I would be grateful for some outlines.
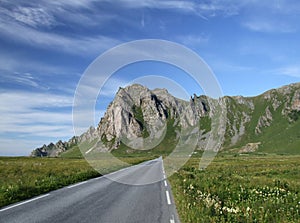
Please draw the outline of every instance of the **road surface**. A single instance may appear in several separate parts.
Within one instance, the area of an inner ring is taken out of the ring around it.
[[[40,222],[45,223],[70,223],[78,222],[83,223],[146,223],[175,223],[179,222],[176,210],[169,185],[165,177],[162,160],[163,159],[159,158],[154,160],[145,162],[141,164],[115,172],[111,174],[86,181],[73,185],[21,202],[0,209],[0,223],[36,223]],[[153,184],[142,185],[145,179],[161,180]],[[131,184],[118,183],[120,182],[127,182]]]

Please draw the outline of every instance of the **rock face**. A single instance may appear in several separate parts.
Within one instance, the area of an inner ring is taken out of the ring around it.
[[[143,86],[135,84],[124,88],[120,88],[115,97],[108,107],[104,116],[100,121],[96,129],[92,127],[86,132],[80,136],[74,136],[67,142],[58,141],[56,144],[51,143],[36,149],[32,152],[32,156],[56,156],[65,151],[80,143],[93,141],[94,139],[104,146],[101,150],[98,144],[95,148],[103,151],[118,149],[121,143],[125,143],[129,147],[142,149],[142,147],[147,147],[152,148],[161,142],[161,138],[168,137],[165,129],[171,123],[178,135],[179,128],[182,131],[191,127],[197,127],[198,140],[197,149],[213,149],[214,145],[214,138],[219,138],[223,136],[220,147],[222,149],[237,148],[241,151],[255,151],[263,148],[271,134],[282,134],[282,128],[297,129],[299,125],[298,120],[300,116],[300,84],[297,83],[268,91],[261,95],[254,97],[244,97],[240,96],[232,97],[227,96],[219,99],[214,99],[204,96],[198,96],[194,95],[189,101],[184,101],[173,96],[165,89],[158,89],[150,90]],[[223,121],[221,124],[216,121],[221,115]],[[250,142],[260,141],[260,143],[252,143]],[[218,129],[214,133],[213,129]],[[256,140],[257,137],[261,139]]]
[[[249,153],[254,152],[258,149],[260,144],[262,143],[260,142],[256,142],[258,143],[248,143],[239,150],[239,153]]]
[[[163,133],[162,129],[166,126],[167,120],[175,120],[175,124],[185,128],[192,125],[196,125],[199,121],[200,117],[207,113],[207,105],[199,98],[195,98],[189,102],[178,99],[169,94],[166,89],[156,89],[152,91],[140,85],[134,85],[124,88],[120,88],[115,98],[108,108],[104,116],[101,120],[97,128],[98,134],[105,141],[109,142],[113,141],[112,148],[117,148],[120,142],[120,140],[125,138],[129,141],[136,141],[142,137],[148,139],[149,143],[161,137]]]
[[[62,153],[71,148],[81,143],[86,141],[90,141],[98,137],[96,129],[94,127],[90,127],[87,132],[86,132],[80,136],[74,136],[69,140],[67,142],[63,142],[60,140],[56,143],[50,143],[49,145],[45,145],[45,143],[43,146],[32,151],[31,156],[36,157],[46,157],[44,156],[53,157],[57,157]]]
[[[258,121],[257,125],[255,129],[255,133],[257,134],[261,133],[261,129],[264,127],[269,127],[271,125],[273,118],[272,119],[272,114],[268,106],[265,110],[265,111],[264,115],[261,116]]]

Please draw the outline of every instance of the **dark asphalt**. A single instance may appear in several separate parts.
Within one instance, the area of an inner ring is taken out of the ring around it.
[[[47,223],[61,223],[65,222],[70,223],[78,222],[83,223],[136,223],[140,222],[145,223],[161,223],[175,223],[179,222],[170,187],[168,182],[164,180],[164,171],[162,165],[162,158],[158,159],[118,171],[109,175],[72,185],[26,201],[14,204],[0,209],[0,223],[36,223],[40,222]],[[152,178],[154,181],[161,180],[155,183],[145,185],[141,185],[145,181],[150,182]],[[124,182],[119,183],[115,181]]]

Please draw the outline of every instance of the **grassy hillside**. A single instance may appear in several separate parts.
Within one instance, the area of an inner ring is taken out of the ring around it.
[[[65,158],[83,158],[83,156],[78,146],[76,146],[78,145],[74,146],[61,154],[60,153],[60,157]]]
[[[112,153],[115,157],[120,157],[118,158],[127,157],[149,157],[149,159],[156,158],[160,156],[166,156],[171,153],[174,149],[178,140],[177,140],[176,136],[176,132],[179,128],[175,126],[174,125],[174,119],[169,119],[167,122],[167,127],[166,134],[164,138],[161,143],[152,149],[148,150],[135,150],[129,147],[122,143],[121,144],[118,149],[113,150]]]
[[[281,154],[300,154],[300,120],[295,116],[294,120],[290,120],[289,115],[283,115],[282,112],[287,104],[282,103],[275,111],[270,101],[266,101],[263,97],[263,95],[253,98],[255,108],[251,114],[251,120],[246,125],[246,129],[245,133],[241,138],[236,145],[232,146],[238,148],[243,146],[251,142],[261,142],[261,144],[258,151],[261,152]],[[272,120],[270,126],[260,128],[262,129],[260,134],[255,133],[255,129],[258,123],[260,117],[263,116],[267,107],[268,107],[272,115]],[[281,101],[285,100],[283,96],[277,93],[277,98]]]

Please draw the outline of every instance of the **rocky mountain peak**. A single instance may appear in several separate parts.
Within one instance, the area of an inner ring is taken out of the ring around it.
[[[226,149],[235,148],[239,151],[252,151],[252,149],[248,149],[249,145],[255,145],[255,151],[266,148],[276,147],[278,152],[282,150],[281,145],[285,148],[297,148],[298,142],[300,143],[299,129],[300,119],[300,83],[297,83],[270,90],[256,97],[251,97],[235,96],[231,97],[227,96],[217,100],[204,96],[193,95],[189,101],[182,100],[173,96],[165,89],[157,89],[151,90],[144,86],[135,84],[119,89],[114,99],[108,107],[106,112],[99,122],[97,128],[91,127],[81,136],[74,136],[67,142],[58,141],[57,143],[51,143],[36,149],[32,152],[32,156],[56,156],[74,146],[86,142],[91,142],[95,139],[103,145],[101,148],[98,144],[88,151],[98,150],[103,151],[118,149],[121,143],[127,140],[127,146],[141,148],[148,145],[155,146],[152,142],[160,142],[160,138],[167,137],[164,129],[167,126],[175,131],[179,129],[186,129],[190,126],[199,126],[197,149],[205,149],[209,139],[212,134],[211,129],[213,113],[216,113],[216,106],[223,103],[227,110],[225,119],[226,124],[219,130],[225,132],[225,138],[222,144],[222,149]],[[283,138],[282,139],[282,135],[287,135]]]

